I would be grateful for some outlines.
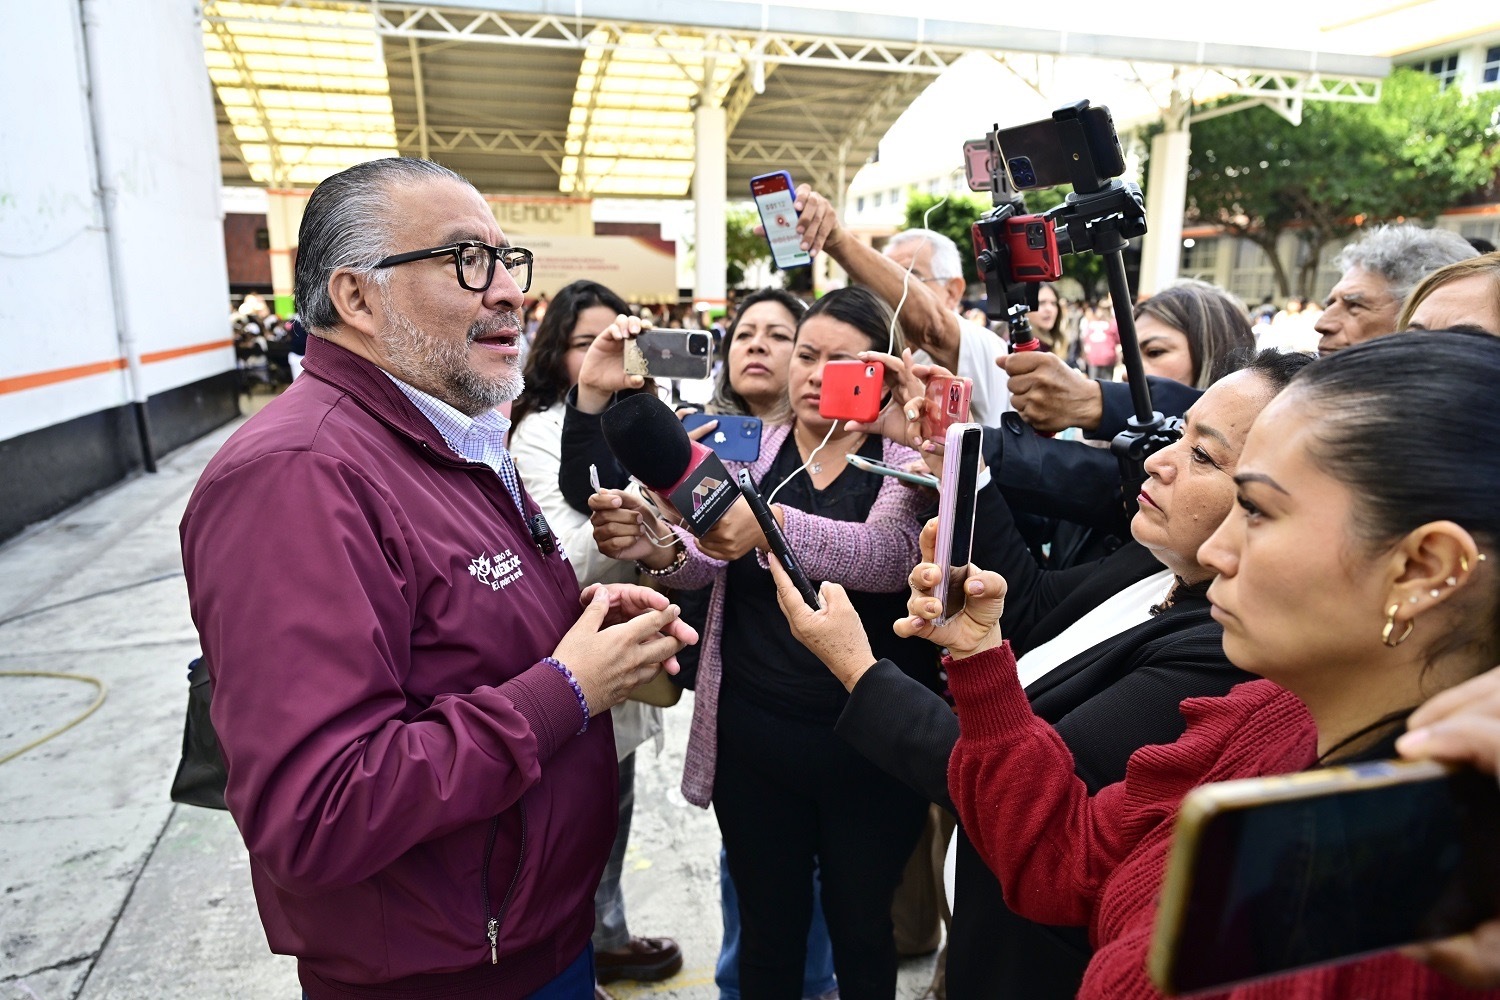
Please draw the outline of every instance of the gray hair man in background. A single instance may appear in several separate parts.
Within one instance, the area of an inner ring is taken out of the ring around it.
[[[1320,336],[1319,353],[1323,357],[1349,346],[1395,332],[1402,305],[1414,287],[1427,274],[1449,264],[1478,255],[1472,244],[1454,232],[1406,224],[1380,226],[1344,248],[1336,261],[1343,274],[1326,299],[1324,311],[1314,326]]]

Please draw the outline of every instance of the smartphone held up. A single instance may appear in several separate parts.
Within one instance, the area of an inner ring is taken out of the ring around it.
[[[690,431],[709,423],[716,425],[702,441],[722,459],[751,463],[759,457],[762,428],[762,422],[758,417],[723,414],[690,413],[683,418],[684,429]]]
[[[627,374],[656,379],[706,379],[710,377],[713,362],[712,337],[707,331],[659,330],[645,330],[624,342],[624,367]]]
[[[824,367],[819,402],[819,413],[823,418],[833,420],[852,420],[864,423],[876,421],[882,407],[885,375],[885,365],[878,361],[836,360],[827,362]]]
[[[977,500],[982,440],[982,426],[972,423],[950,425],[946,432],[944,461],[939,491],[939,523],[935,554],[940,570],[935,595],[942,606],[935,624],[942,625],[961,612],[965,603],[964,583],[969,575]]]
[[[799,218],[795,206],[795,187],[790,174],[785,170],[753,177],[750,182],[751,195],[756,205],[775,264],[782,270],[811,264],[811,256],[801,246],[801,235],[797,230]]]
[[[1493,777],[1428,762],[1381,762],[1217,783],[1195,788],[1181,803],[1148,962],[1150,977],[1169,996],[1221,991],[1229,986],[1463,933],[1500,912],[1500,788]]]

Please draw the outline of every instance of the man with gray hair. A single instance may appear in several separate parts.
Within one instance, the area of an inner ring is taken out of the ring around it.
[[[1349,346],[1395,332],[1403,303],[1422,277],[1446,265],[1478,255],[1476,250],[1462,237],[1450,231],[1402,224],[1379,226],[1343,249],[1336,262],[1344,274],[1328,295],[1323,313],[1313,327],[1320,334],[1319,353],[1323,357]]]
[[[310,197],[301,226],[296,273],[297,302],[310,334],[303,377],[241,427],[210,462],[187,505],[180,532],[191,608],[213,680],[212,717],[229,773],[224,798],[247,846],[258,906],[271,950],[296,956],[304,995],[314,1000],[378,997],[583,1000],[594,995],[592,898],[615,834],[617,767],[608,711],[696,636],[662,595],[630,584],[597,585],[580,595],[573,570],[515,471],[496,406],[521,392],[520,312],[532,269],[532,253],[509,244],[482,196],[459,175],[427,161],[391,157],[358,165],[326,179]]]

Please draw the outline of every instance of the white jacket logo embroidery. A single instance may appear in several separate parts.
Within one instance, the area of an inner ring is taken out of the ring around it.
[[[471,561],[467,571],[479,582],[494,591],[498,591],[523,576],[520,559],[509,549],[493,557],[483,553]]]

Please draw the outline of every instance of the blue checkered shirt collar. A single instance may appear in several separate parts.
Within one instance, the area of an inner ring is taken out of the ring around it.
[[[407,384],[386,371],[387,376],[438,431],[453,450],[468,460],[490,466],[503,481],[523,516],[519,478],[506,444],[511,421],[491,407],[472,418],[443,401]]]

